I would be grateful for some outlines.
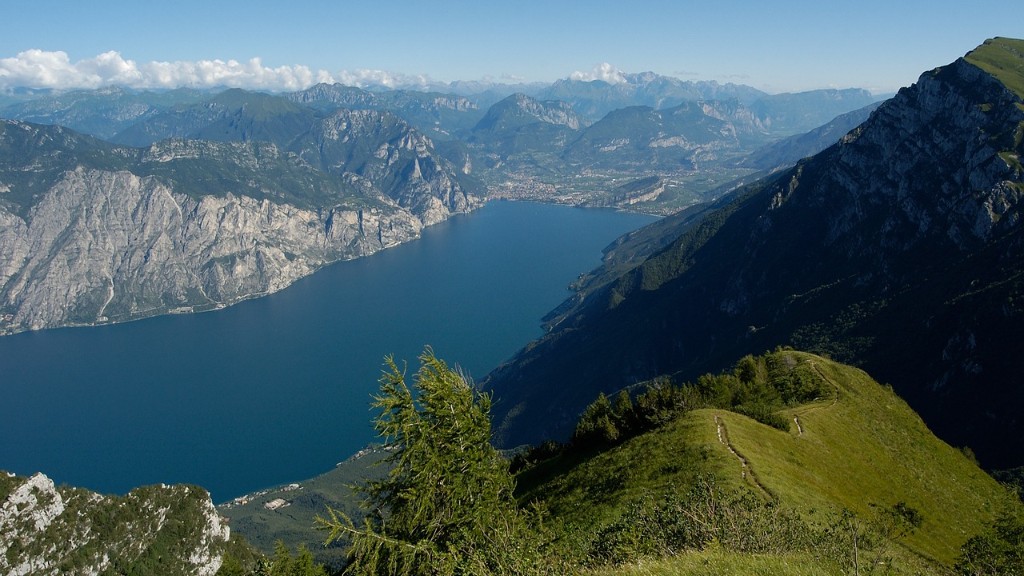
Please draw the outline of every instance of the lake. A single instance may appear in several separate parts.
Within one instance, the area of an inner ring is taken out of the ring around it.
[[[620,235],[655,220],[647,215],[531,203],[493,202],[483,208],[425,230],[421,239],[361,259],[336,263],[278,293],[209,313],[157,317],[125,324],[24,333],[0,338],[0,389],[4,395],[0,420],[0,468],[26,476],[40,470],[56,481],[107,493],[123,493],[134,487],[154,483],[194,483],[208,489],[217,503],[265,487],[307,478],[327,470],[374,439],[369,397],[377,390],[384,356],[391,354],[415,371],[419,353],[429,344],[439,356],[479,379],[541,333],[540,318],[568,296],[568,283],[600,263],[601,249]]]

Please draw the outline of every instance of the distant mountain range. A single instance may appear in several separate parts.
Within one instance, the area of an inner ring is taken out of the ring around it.
[[[612,248],[606,270],[595,272],[579,294],[549,319],[550,332],[489,376],[487,383],[496,393],[503,443],[511,445],[567,436],[572,419],[600,390],[608,394],[667,373],[689,378],[722,368],[738,356],[790,344],[862,366],[905,397],[939,435],[955,445],[972,447],[987,467],[1006,467],[1024,464],[1024,444],[1010,440],[1024,436],[1024,388],[1021,384],[1024,313],[1024,242],[1022,236],[1024,89],[1024,42],[997,38],[950,65],[923,74],[917,83],[877,108],[865,122],[824,151],[770,177],[734,191],[712,206],[699,207],[653,225]]]
[[[0,171],[0,333],[127,320],[155,314],[212,309],[277,290],[333,260],[361,256],[416,237],[421,229],[496,196],[668,212],[711,195],[720,183],[756,170],[739,164],[746,155],[807,123],[823,122],[871,97],[862,91],[821,91],[776,98],[742,86],[687,82],[651,74],[625,75],[620,83],[567,80],[548,87],[549,100],[517,92],[490,103],[475,96],[404,90],[370,91],[338,85],[318,85],[302,91],[275,95],[232,89],[221,92],[104,90],[15,94],[17,101],[0,110]],[[677,181],[696,178],[716,185],[681,186]],[[809,155],[820,140],[796,147]],[[602,107],[621,106],[595,121]]]

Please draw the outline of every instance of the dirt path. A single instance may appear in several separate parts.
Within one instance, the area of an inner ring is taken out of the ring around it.
[[[833,407],[837,404],[840,394],[840,387],[831,379],[823,373],[823,371],[813,362],[807,361],[811,368],[820,378],[829,384],[834,388],[834,394],[831,403],[827,406],[816,405],[801,409],[799,409],[799,413],[794,415],[793,419],[797,429],[797,437],[802,437],[805,430],[799,418],[800,414],[801,416],[820,409]]]
[[[772,496],[771,492],[762,485],[750,466],[746,458],[737,451],[729,439],[725,423],[717,414],[713,417],[717,428],[717,433],[719,441],[725,446],[731,454],[737,458],[740,463],[741,469],[741,478],[751,483],[762,492],[768,496]]]
[[[821,378],[832,386],[835,390],[835,394],[831,403],[829,407],[835,406],[838,401],[840,393],[840,387],[834,381],[824,374],[818,366],[813,362],[808,362],[811,367],[815,372]]]

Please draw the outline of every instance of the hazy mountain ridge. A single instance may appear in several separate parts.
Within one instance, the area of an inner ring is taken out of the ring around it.
[[[634,74],[623,74],[611,81],[597,79],[589,80],[570,78],[559,80],[534,95],[540,99],[561,100],[571,103],[578,113],[591,121],[596,121],[614,110],[634,106],[645,106],[658,109],[675,107],[684,102],[702,100],[723,100],[734,99],[747,105],[767,95],[763,92],[748,86],[729,83],[723,84],[713,81],[686,81],[649,72]]]
[[[788,343],[854,361],[896,387],[940,434],[950,442],[972,445],[987,465],[1000,466],[1021,460],[1024,454],[997,439],[1019,437],[1023,392],[1014,384],[1020,350],[1018,298],[1024,288],[1019,281],[1022,182],[1019,129],[1024,116],[1020,98],[995,78],[963,59],[929,73],[879,108],[864,125],[821,154],[741,192],[739,198],[685,231],[670,245],[604,289],[590,295],[550,333],[489,377],[499,399],[498,415],[507,415],[505,441],[516,443],[565,434],[564,422],[600,389],[609,392],[659,374],[679,372],[688,377],[721,367],[728,358]]]
[[[769,144],[753,152],[742,159],[741,164],[747,167],[764,170],[790,166],[802,159],[822,151],[836,142],[849,132],[867,120],[869,116],[882,102],[876,102],[859,109],[838,116],[830,122],[803,134],[792,136]]]
[[[150,107],[133,121],[116,121],[106,112],[101,93],[76,92],[81,108],[93,107],[89,122],[77,121],[74,125],[121,144],[143,147],[165,138],[268,141],[294,152],[306,145],[304,131],[341,108],[392,114],[434,141],[434,151],[458,169],[460,184],[478,196],[486,192],[496,197],[586,205],[630,207],[663,214],[709,198],[710,192],[726,181],[748,176],[752,170],[733,161],[764,143],[831,121],[835,112],[853,109],[858,98],[875,99],[862,90],[821,90],[789,95],[769,95],[744,85],[685,81],[652,73],[630,74],[615,72],[610,79],[588,81],[576,76],[547,85],[468,85],[360,88],[338,84],[319,84],[294,93],[262,94],[233,89],[217,93],[189,93],[194,99],[162,93],[119,91],[119,101],[143,100]],[[627,118],[617,111],[643,105],[659,113],[694,102],[704,102],[706,117],[689,115],[689,121],[704,125],[714,118],[731,124],[716,145],[702,144],[697,166],[691,161],[686,134],[700,128],[681,125],[679,120],[663,123],[663,133],[654,137],[638,133],[651,128],[642,123],[617,127],[637,148],[631,155],[619,142],[603,145],[619,150],[610,154],[586,149],[591,139],[582,137],[587,126],[606,117],[613,124]],[[659,177],[666,183],[658,195],[646,195],[641,209],[634,197],[623,203],[607,182],[624,177],[637,179]],[[54,92],[38,95],[37,108],[60,108],[68,95]],[[0,115],[27,120],[26,102],[0,109]],[[38,116],[46,122],[75,121],[71,115]],[[756,122],[760,138],[752,140],[745,125]],[[654,160],[644,161],[643,151],[653,152]],[[750,107],[759,102],[758,114]]]
[[[164,92],[136,91],[113,87],[96,90],[78,90],[54,93],[47,91],[31,99],[12,103],[3,108],[2,116],[34,123],[62,125],[77,131],[94,135],[103,138],[109,138],[141,120],[156,115],[180,105],[197,102],[209,96],[205,92],[183,88]]]

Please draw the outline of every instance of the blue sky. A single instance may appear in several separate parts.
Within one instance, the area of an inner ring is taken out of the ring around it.
[[[912,83],[923,71],[949,63],[992,36],[1024,37],[1024,22],[1005,2],[932,0],[786,1],[719,0],[710,2],[635,0],[628,2],[550,0],[389,2],[355,0],[268,2],[229,0],[177,0],[173,2],[3,0],[0,9],[5,24],[0,39],[0,89],[27,83],[63,87],[117,83],[151,85],[220,83],[254,88],[289,89],[324,79],[357,83],[369,76],[424,76],[437,81],[492,79],[502,81],[552,81],[577,72],[589,73],[604,62],[623,72],[651,71],[684,79],[744,83],[772,93],[831,87],[861,87],[884,93]]]

